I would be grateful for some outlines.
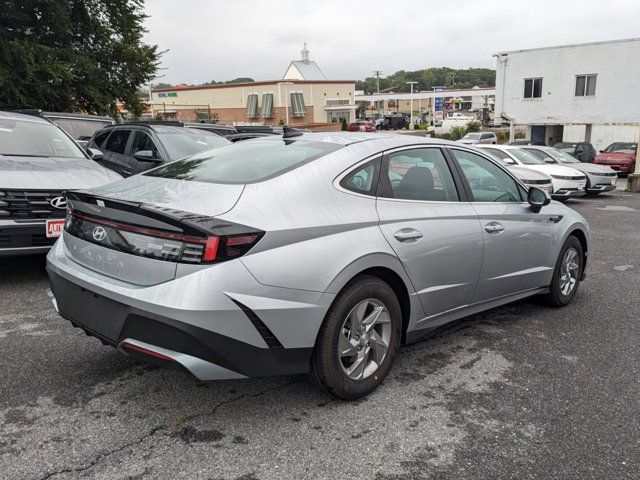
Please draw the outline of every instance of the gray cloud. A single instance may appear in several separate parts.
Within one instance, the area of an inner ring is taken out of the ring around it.
[[[378,68],[389,74],[401,69],[412,70],[431,66],[476,67],[494,67],[492,54],[499,51],[639,36],[637,21],[640,16],[640,3],[634,0],[584,1],[539,0],[535,2],[499,0],[489,1],[461,0],[454,2],[371,0],[284,0],[280,1],[254,0],[147,0],[147,40],[168,51],[163,58],[160,81],[192,83],[248,76],[258,80],[280,79],[290,60],[298,58],[303,42],[307,42],[313,58],[330,79],[360,79]]]

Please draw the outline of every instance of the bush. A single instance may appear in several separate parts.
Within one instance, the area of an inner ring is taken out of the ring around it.
[[[498,131],[497,133],[496,131],[496,136],[499,143],[504,143],[509,140],[509,133],[504,131]]]
[[[467,128],[464,126],[452,126],[449,132],[449,133],[451,140],[458,140],[462,138],[467,132]]]
[[[342,118],[341,121],[341,131],[347,131],[347,122],[345,118]]]
[[[471,121],[466,124],[467,131],[470,132],[477,132],[481,130],[482,125],[480,122],[476,121]]]

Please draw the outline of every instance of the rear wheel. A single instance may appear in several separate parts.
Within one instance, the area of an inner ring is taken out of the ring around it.
[[[581,243],[575,236],[571,235],[565,242],[561,250],[556,264],[553,278],[550,287],[550,291],[547,295],[547,300],[551,305],[559,307],[565,306],[571,302],[578,288],[582,274],[583,268],[583,251]]]
[[[379,278],[363,274],[351,282],[339,293],[329,311],[320,330],[311,361],[310,370],[311,378],[320,388],[339,398],[351,400],[365,396],[376,388],[384,380],[390,369],[400,343],[402,324],[402,316],[399,302],[392,288]]]

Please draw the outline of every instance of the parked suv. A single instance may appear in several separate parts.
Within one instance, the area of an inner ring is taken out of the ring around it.
[[[594,163],[598,164],[605,165],[623,174],[633,173],[635,170],[636,155],[638,146],[637,142],[633,143],[629,142],[614,142],[598,154],[594,159]]]
[[[38,109],[24,109],[16,112],[41,117],[54,123],[60,127],[72,137],[79,144],[84,147],[96,131],[107,126],[115,124],[114,120],[107,116],[57,112],[44,112]]]
[[[460,141],[459,139],[460,143],[469,144],[497,144],[497,137],[495,133],[491,132],[471,132],[466,134]]]
[[[85,189],[99,186],[119,180],[121,176],[102,167],[91,159],[61,128],[42,118],[11,112],[0,112],[0,256],[46,252],[62,231],[66,210],[66,202],[63,192],[72,189]],[[98,152],[94,152],[94,157],[99,157]]]
[[[100,150],[102,154],[101,162],[105,167],[115,171],[126,177],[148,170],[164,163],[182,158],[203,151],[232,143],[215,133],[163,124],[139,123],[127,124],[110,126],[98,131],[89,142],[89,147]]]
[[[555,148],[564,151],[569,154],[576,158],[582,162],[588,163],[592,162],[596,155],[596,151],[592,144],[588,142],[559,142],[552,146]]]

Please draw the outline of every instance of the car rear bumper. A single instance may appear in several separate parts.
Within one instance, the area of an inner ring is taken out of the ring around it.
[[[22,221],[18,222],[11,220],[0,221],[0,256],[5,256],[46,253],[55,242],[56,238],[47,238],[45,231],[45,221]]]
[[[201,380],[209,380],[303,373],[308,371],[309,361],[319,327],[334,295],[270,287],[259,284],[240,262],[230,261],[157,285],[146,287],[127,284],[100,274],[78,264],[65,254],[64,242],[60,242],[49,254],[47,264],[51,287],[51,297],[58,314],[89,334],[124,352],[164,366],[174,365],[184,368]]]

